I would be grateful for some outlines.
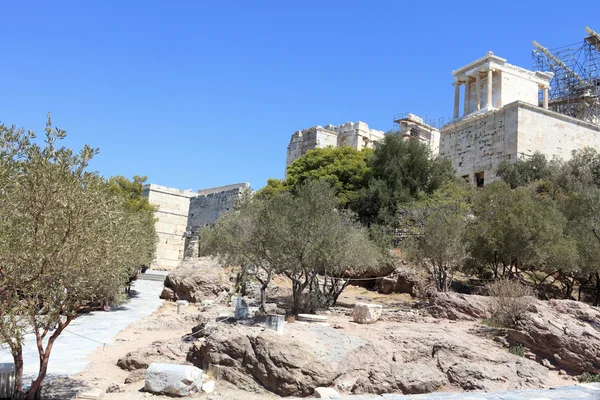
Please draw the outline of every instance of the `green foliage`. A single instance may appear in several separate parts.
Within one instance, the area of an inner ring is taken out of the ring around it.
[[[549,162],[543,154],[536,152],[530,158],[524,159],[520,159],[515,162],[511,163],[507,161],[502,162],[498,168],[497,175],[513,189],[519,187],[526,186],[534,182],[550,178],[556,168],[557,163]]]
[[[277,195],[278,193],[289,190],[284,181],[278,179],[272,178],[267,179],[267,185],[260,189],[255,193],[256,198],[261,199],[270,199]]]
[[[270,199],[252,198],[243,199],[234,212],[221,216],[213,227],[203,231],[200,238],[204,241],[227,262],[243,264],[266,287],[275,273],[285,274],[292,282],[293,296],[292,315],[302,311],[312,311],[319,307],[333,305],[348,281],[337,279],[347,270],[363,271],[373,267],[382,259],[380,248],[369,239],[368,232],[358,224],[353,214],[338,208],[339,200],[327,182],[309,180],[297,188],[296,195],[289,192],[281,192]]]
[[[454,270],[460,267],[467,255],[466,246],[464,239],[466,227],[471,208],[469,202],[471,192],[466,183],[446,183],[431,196],[423,200],[411,203],[400,213],[399,224],[405,231],[412,233],[411,237],[402,244],[410,259],[420,264],[430,272],[438,291],[447,291],[452,281]]]
[[[579,376],[578,380],[582,383],[600,383],[600,374],[594,374],[587,372],[585,372]]]
[[[341,204],[345,205],[354,199],[358,191],[366,186],[371,175],[371,169],[367,164],[367,159],[372,153],[372,149],[365,149],[358,151],[350,147],[333,148],[329,147],[311,150],[291,164],[287,170],[286,186],[296,192],[302,184],[310,180],[315,181],[325,180],[334,190]]]
[[[36,337],[41,365],[38,377],[33,382],[26,397],[33,399],[39,397],[53,343],[74,318],[91,303],[116,298],[136,266],[150,261],[155,241],[154,227],[149,234],[146,217],[130,209],[124,197],[114,192],[104,178],[95,173],[86,172],[87,165],[98,150],[85,145],[79,153],[57,145],[67,134],[63,131],[52,127],[48,118],[44,145],[33,143],[34,134],[0,126],[0,141],[7,150],[0,153],[0,185],[4,194],[0,198],[0,306],[0,339],[9,345],[15,361],[17,373],[16,392],[22,394],[22,341],[25,332],[32,332]]]
[[[512,189],[504,182],[495,182],[479,190],[474,197],[473,209],[475,217],[467,230],[467,238],[471,257],[478,262],[491,268],[495,277],[511,276],[516,270],[518,265],[551,266],[561,261],[560,254],[553,246],[557,246],[572,253],[575,242],[565,234],[567,220],[551,200],[536,200],[529,191],[523,188]]]
[[[521,357],[524,357],[528,350],[527,348],[520,344],[518,344],[509,348],[509,352],[514,355]]]
[[[357,211],[364,222],[372,222],[376,221],[388,223],[394,219],[400,204],[425,198],[439,188],[445,183],[456,179],[450,160],[432,157],[431,151],[427,145],[418,141],[404,140],[399,133],[388,133],[381,143],[377,144],[373,156],[369,158],[368,165],[373,169],[373,177],[366,188],[362,189],[360,194],[351,206]]]

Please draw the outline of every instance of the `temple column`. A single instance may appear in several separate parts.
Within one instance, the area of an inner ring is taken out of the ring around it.
[[[545,86],[547,87],[543,87],[543,107],[544,109],[548,109],[548,99],[549,87]]]
[[[463,116],[469,114],[469,106],[470,90],[469,77],[466,77],[465,86],[464,106]]]
[[[476,74],[475,86],[476,86],[475,90],[476,98],[476,110],[480,110],[481,106],[481,94],[480,81],[480,77],[479,70]]]
[[[454,86],[455,84],[455,88],[454,107],[454,114],[453,118],[455,118],[455,119],[459,117],[459,112],[460,92],[460,83],[459,81],[455,81]]]
[[[486,107],[491,109],[492,105],[492,95],[493,85],[492,76],[493,72],[491,68],[488,70],[487,77],[487,98]]]

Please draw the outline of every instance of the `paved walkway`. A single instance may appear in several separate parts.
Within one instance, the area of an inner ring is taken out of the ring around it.
[[[582,384],[574,386],[568,386],[542,390],[516,390],[488,393],[434,393],[419,395],[399,395],[395,394],[371,395],[342,396],[341,400],[464,400],[562,400],[571,399],[600,400],[600,383],[594,383],[592,384]]]
[[[138,280],[132,284],[132,299],[127,303],[114,310],[107,312],[101,311],[93,312],[75,319],[58,338],[53,347],[49,363],[48,376],[74,375],[82,371],[89,362],[85,359],[97,348],[104,345],[100,343],[110,344],[117,333],[123,330],[130,324],[151,314],[159,308],[163,301],[159,297],[164,284],[160,281]],[[35,338],[32,333],[26,337],[24,349],[24,373],[26,377],[36,376],[39,368],[38,354],[35,343]],[[5,349],[0,347],[0,363],[7,362],[12,362],[12,356]]]

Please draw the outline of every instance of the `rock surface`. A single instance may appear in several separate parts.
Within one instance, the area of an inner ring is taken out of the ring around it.
[[[356,303],[353,312],[353,320],[358,323],[363,324],[373,323],[380,319],[383,309],[381,305],[374,304],[360,303]]]
[[[192,366],[158,363],[152,363],[148,368],[145,374],[145,384],[144,389],[149,392],[173,395],[178,396],[188,396],[199,392],[202,384],[203,370]]]
[[[221,268],[215,260],[208,258],[204,258],[196,260],[191,260],[185,263],[178,269],[170,273],[166,278],[164,284],[165,288],[160,297],[169,300],[186,300],[190,302],[200,302],[206,299],[215,299],[221,292],[232,290],[232,284],[229,280],[229,274],[225,269]]]
[[[452,320],[476,320],[490,317],[489,308],[490,302],[490,298],[485,296],[470,295],[448,292],[445,293],[437,292],[431,295],[429,311],[434,317],[440,318],[444,318]]]
[[[287,324],[285,335],[277,335],[257,327],[221,323],[213,325],[194,345],[188,354],[188,361],[199,367],[218,366],[220,377],[246,390],[258,390],[257,383],[269,390],[283,396],[310,396],[317,387],[336,387],[357,394],[401,393],[406,394],[426,393],[449,387],[459,390],[494,390],[543,387],[549,380],[549,370],[531,360],[513,355],[490,339],[467,333],[464,326],[414,323],[389,323],[385,326],[354,324],[353,333],[331,327],[297,323]]]
[[[500,339],[511,346],[520,345],[527,348],[538,362],[543,363],[550,369],[560,369],[573,374],[589,373],[596,374],[600,373],[600,310],[584,303],[570,300],[533,300],[528,311],[514,327],[502,330]],[[455,320],[474,320],[489,317],[489,297],[451,293],[439,293],[431,297],[429,311],[433,316]]]
[[[507,338],[510,343],[523,345],[536,355],[539,360],[547,360],[555,366],[570,373],[579,374],[586,372],[594,374],[600,374],[600,310],[580,302],[569,300],[551,300],[546,302],[540,301],[535,301],[531,312],[526,313],[523,319],[518,322],[515,328],[507,330]]]
[[[184,363],[189,349],[193,343],[188,342],[184,342],[178,339],[166,342],[153,342],[150,346],[128,353],[117,361],[117,365],[124,370],[130,371],[134,371],[148,368],[150,364],[154,362],[173,363]],[[132,380],[138,377],[132,376]]]

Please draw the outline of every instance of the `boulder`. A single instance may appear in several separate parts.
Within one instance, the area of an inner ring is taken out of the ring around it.
[[[381,279],[380,285],[379,292],[383,294],[390,294],[394,292],[396,286],[397,280],[393,278],[389,277],[385,277]]]
[[[535,354],[538,360],[546,360],[553,366],[573,374],[580,374],[586,372],[593,374],[600,374],[600,310],[584,303],[571,300],[558,300],[542,301],[538,300],[515,326],[507,331],[507,340],[514,345],[519,344],[526,347]]]
[[[185,362],[188,351],[192,343],[182,341],[176,338],[175,340],[164,342],[157,341],[146,347],[128,353],[117,361],[117,366],[126,371],[134,371],[148,368],[151,363],[156,362],[178,363]]]
[[[145,384],[144,389],[149,392],[180,396],[189,396],[200,391],[202,385],[203,371],[197,367],[183,365],[156,363],[152,363],[148,368],[145,374]]]
[[[269,331],[244,330],[242,326],[227,326],[223,324],[202,341],[196,343],[188,355],[188,361],[205,369],[211,364],[220,366],[220,377],[245,390],[257,390],[253,385],[257,381],[265,388],[277,394],[284,396],[307,396],[313,393],[315,387],[329,386],[336,377],[335,369],[332,364],[320,359],[315,355],[310,346],[305,343],[289,338],[282,340],[281,336]]]
[[[395,284],[394,291],[398,293],[404,293],[412,295],[410,296],[415,296],[419,295],[423,288],[421,288],[423,279],[417,272],[410,270],[397,270],[397,276]]]
[[[439,318],[443,318],[453,320],[473,320],[489,318],[490,298],[485,296],[471,295],[462,294],[450,292],[436,292],[430,298],[429,303],[429,311],[432,316]]]
[[[182,265],[180,268],[172,272],[166,277],[164,285],[165,289],[160,297],[169,300],[185,300],[196,303],[206,299],[214,299],[224,291],[229,292],[233,287],[226,270],[222,268],[212,259],[203,258],[196,260],[191,260]]]
[[[362,303],[356,303],[353,313],[353,321],[362,324],[373,323],[377,321],[381,316],[383,308],[381,305]]]

